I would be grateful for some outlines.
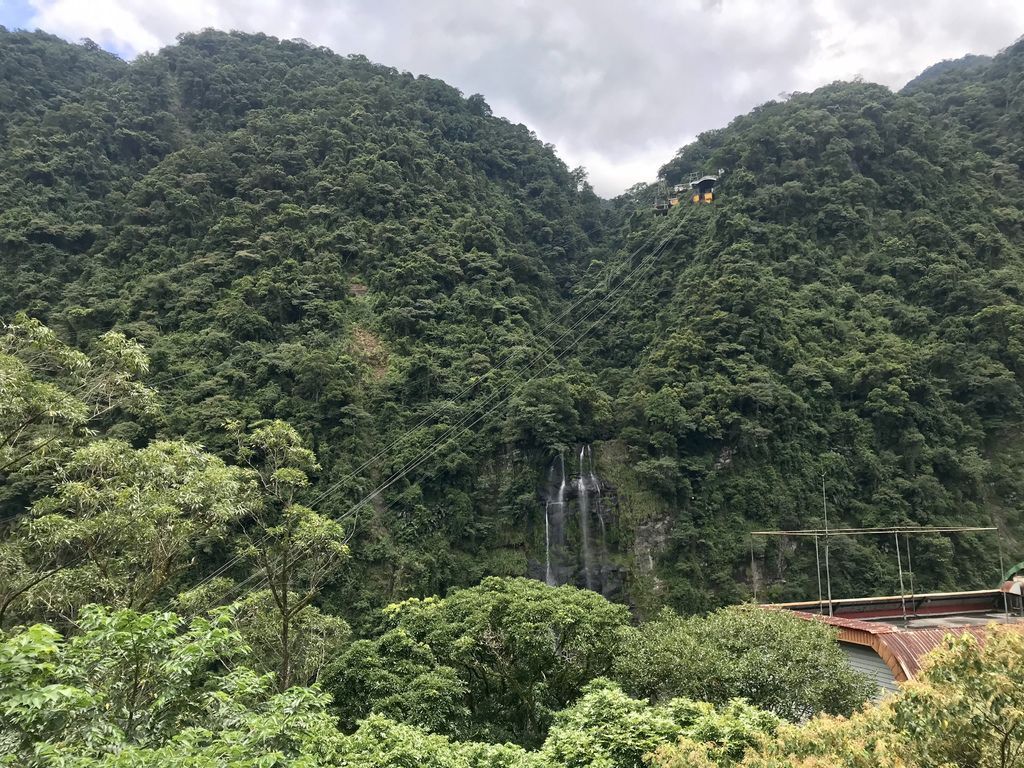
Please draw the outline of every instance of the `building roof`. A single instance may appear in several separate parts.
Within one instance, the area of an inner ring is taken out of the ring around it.
[[[830,617],[803,611],[792,611],[794,615],[809,621],[817,621],[831,625],[837,629],[839,642],[870,647],[882,658],[898,682],[904,682],[915,677],[920,670],[923,657],[941,645],[945,638],[950,635],[956,636],[971,634],[983,643],[986,636],[989,622],[984,625],[915,628],[911,627],[901,627],[888,623],[835,616]],[[1019,631],[1024,631],[1024,626],[1015,622],[1011,625]]]
[[[690,180],[690,187],[696,187],[703,184],[708,182],[715,183],[718,181],[718,176],[710,174],[706,174],[698,178]]]
[[[1024,618],[1006,613],[1005,590],[982,590],[844,599],[832,600],[829,616],[829,603],[821,601],[807,601],[775,604],[764,607],[780,610],[787,610],[806,620],[824,622],[838,629],[838,642],[872,648],[886,664],[899,683],[914,678],[920,670],[923,657],[940,645],[947,636],[969,634],[984,642],[989,624],[996,622],[1009,624],[1019,631],[1024,631]]]

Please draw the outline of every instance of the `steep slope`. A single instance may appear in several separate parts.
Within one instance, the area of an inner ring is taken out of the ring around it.
[[[634,214],[633,228],[669,233],[674,238],[640,293],[646,300],[624,307],[605,346],[592,352],[594,359],[612,361],[601,380],[617,382],[617,435],[631,450],[628,461],[661,496],[646,514],[665,548],[661,576],[675,603],[699,608],[712,599],[736,600],[750,593],[752,554],[763,595],[808,598],[817,593],[812,543],[754,541],[754,552],[743,532],[752,529],[821,526],[823,479],[834,525],[999,524],[1014,555],[1019,554],[1020,428],[1024,405],[1024,258],[1021,210],[1020,122],[1007,112],[1005,95],[1020,87],[1024,45],[1019,44],[985,65],[951,71],[900,95],[870,84],[837,84],[762,107],[683,149],[661,172],[668,185],[710,168],[726,168],[715,206],[684,206],[662,221]],[[912,539],[917,590],[990,585],[999,579],[998,539],[985,535]],[[899,589],[894,542],[864,537],[835,540],[832,555],[833,593],[844,596]]]
[[[412,592],[425,594],[490,573],[523,571],[521,509],[509,510],[508,501],[530,493],[531,481],[486,468],[505,451],[505,407],[495,408],[524,364],[541,354],[554,374],[562,367],[546,349],[560,325],[543,332],[564,305],[564,295],[603,233],[600,205],[580,173],[572,173],[525,128],[491,116],[482,96],[465,97],[441,82],[273,38],[211,32],[184,36],[177,45],[129,64],[42,35],[3,32],[0,48],[10,76],[5,103],[10,118],[0,160],[1,267],[0,314],[28,309],[79,345],[113,325],[144,341],[154,358],[153,381],[165,391],[166,421],[118,427],[121,435],[138,439],[157,432],[186,435],[231,455],[224,422],[275,417],[292,421],[310,437],[323,465],[318,488],[332,490],[318,505],[336,516],[442,437],[445,449],[393,484],[360,518],[358,557],[381,565],[381,585],[355,579],[376,601]],[[471,430],[446,433],[446,426],[487,416]]]
[[[80,346],[113,326],[144,342],[155,359],[150,379],[165,393],[162,419],[119,423],[115,433],[140,442],[157,435],[187,435],[232,458],[224,423],[286,418],[307,436],[323,464],[311,498],[353,531],[353,566],[327,607],[352,615],[389,599],[434,593],[496,573],[590,584],[651,611],[662,601],[689,610],[758,596],[809,597],[817,590],[813,546],[749,541],[750,529],[819,525],[823,481],[834,524],[999,523],[1007,558],[1019,556],[1024,354],[1020,88],[1024,49],[934,68],[898,94],[864,83],[837,84],[760,108],[682,149],[661,171],[668,185],[710,168],[726,168],[717,203],[652,217],[649,186],[606,204],[526,128],[492,117],[482,96],[465,97],[441,82],[266,36],[204,32],[130,63],[40,34],[0,32],[0,128],[0,317],[25,309]],[[914,538],[913,571],[917,590],[992,584],[998,576],[999,551],[992,536]],[[834,594],[889,591],[899,587],[893,543],[868,537],[833,543]],[[351,507],[380,484],[387,487],[354,515]],[[204,573],[226,557],[211,551]]]

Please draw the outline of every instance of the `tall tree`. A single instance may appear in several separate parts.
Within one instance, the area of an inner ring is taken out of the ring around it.
[[[298,431],[280,420],[258,423],[246,434],[236,423],[228,426],[238,440],[238,456],[251,468],[261,488],[261,498],[253,513],[253,524],[247,527],[241,541],[241,553],[260,569],[262,577],[255,585],[269,591],[277,617],[277,678],[280,689],[285,690],[294,683],[297,648],[305,639],[296,632],[296,625],[331,580],[336,577],[348,554],[344,531],[340,523],[321,515],[298,501],[309,486],[309,473],[318,469],[315,454],[305,447]]]

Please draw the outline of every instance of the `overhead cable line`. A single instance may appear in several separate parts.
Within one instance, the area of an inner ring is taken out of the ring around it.
[[[484,412],[466,426],[462,426],[478,408],[483,407],[513,382],[507,382],[481,403],[475,404],[465,416],[404,466],[336,519],[340,521],[356,514],[389,487],[423,464],[431,457],[432,449],[444,442],[457,430],[469,430],[487,416]],[[592,330],[610,314],[626,298],[624,293],[595,321],[542,368],[523,383],[517,391],[511,393],[496,404],[495,408],[509,401],[548,368],[567,354]],[[632,276],[653,266],[655,259],[672,240],[674,235],[666,238],[623,277],[601,300],[607,301],[624,287]],[[557,339],[552,342],[513,377],[513,381],[522,377],[551,348],[587,320],[599,308],[599,304],[593,307]],[[218,603],[258,576],[262,576],[261,581],[266,581],[270,577],[257,571],[230,589],[218,599]],[[641,246],[629,256],[630,263],[646,246]],[[428,476],[419,478],[419,482],[433,478],[441,469],[437,469]],[[241,594],[237,599],[264,586],[259,584]],[[321,494],[315,504],[324,499],[327,494]],[[385,511],[391,508],[393,502],[385,506]]]
[[[441,416],[444,411],[502,369],[517,355],[517,351],[511,351],[507,356],[477,379],[469,384],[453,397],[446,400],[433,411],[412,427],[407,429],[390,443],[357,467],[322,491],[310,502],[310,506],[315,507],[346,483],[356,477],[364,470],[396,448],[420,429]],[[242,555],[236,555],[199,581],[192,589],[197,589],[221,575],[243,559]],[[571,315],[589,297],[584,297],[579,299],[550,321],[535,336],[542,336],[564,318]],[[428,451],[447,438],[447,432],[432,442],[409,461],[415,461],[424,451]],[[571,244],[591,235],[599,227],[595,227],[580,233],[566,243]],[[538,353],[538,357],[549,350],[579,323],[579,322]],[[630,255],[630,261],[651,242],[649,240]],[[256,545],[267,539],[265,535]],[[527,367],[532,366],[535,361],[531,361]]]

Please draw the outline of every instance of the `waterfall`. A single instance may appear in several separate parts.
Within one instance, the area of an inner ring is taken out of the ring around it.
[[[577,484],[581,542],[583,558],[585,586],[589,589],[594,589],[593,555],[590,538],[590,515],[587,476],[584,462],[587,446],[582,446],[579,455],[579,472]]]
[[[554,501],[548,500],[545,506],[545,536],[546,558],[545,581],[550,586],[557,586],[557,579],[552,566],[551,548],[552,540],[552,528],[555,528],[555,538],[560,539],[564,534],[564,516],[565,496],[567,484],[565,472],[564,455],[560,454],[558,458],[560,469],[560,479],[557,494]],[[549,483],[553,486],[555,468],[554,461],[549,472]]]
[[[596,511],[601,528],[602,547],[606,544],[607,532],[601,493],[600,482],[596,474],[594,466],[593,452],[591,446],[587,446],[589,462],[589,471],[588,480],[595,494]]]
[[[554,586],[553,576],[551,567],[550,544],[550,500],[545,505],[545,552],[546,556],[545,561],[546,565],[545,570],[545,581],[547,585]]]

